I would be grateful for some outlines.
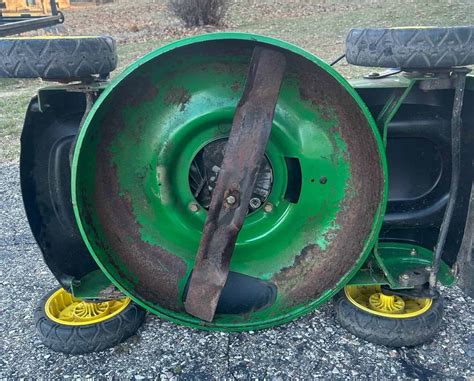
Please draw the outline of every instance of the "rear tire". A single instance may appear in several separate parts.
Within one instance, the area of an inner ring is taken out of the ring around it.
[[[417,27],[397,28],[357,28],[350,31],[346,40],[346,58],[348,63],[355,65],[373,67],[383,67],[409,69],[447,68],[474,64],[474,26],[462,26],[460,27],[433,27],[421,28]]]
[[[87,79],[94,77],[107,77],[117,66],[117,57],[115,40],[108,36],[92,37],[83,37],[65,36],[52,38],[44,37],[22,38],[9,37],[0,39],[0,78],[38,78],[68,82]]]
[[[100,351],[115,346],[128,338],[134,334],[145,320],[146,312],[136,304],[127,299],[125,308],[121,309],[120,312],[104,320],[77,325],[68,325],[68,322],[61,323],[56,319],[51,318],[51,311],[49,314],[46,310],[51,304],[52,299],[58,292],[70,297],[70,294],[60,288],[52,291],[43,298],[35,312],[35,322],[37,331],[44,345],[55,351],[70,354],[82,354]]]
[[[404,318],[386,317],[375,314],[362,309],[347,297],[343,289],[335,298],[334,303],[338,320],[342,327],[343,327],[356,336],[372,343],[392,347],[416,346],[433,340],[439,328],[442,321],[443,311],[443,301],[441,297],[433,298],[432,303],[428,310],[416,316]]]

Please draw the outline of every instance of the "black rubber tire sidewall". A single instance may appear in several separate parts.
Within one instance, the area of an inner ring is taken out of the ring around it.
[[[105,77],[117,67],[117,60],[116,44],[113,38],[105,36],[79,38],[68,37],[60,38],[33,38],[29,39],[11,38],[0,38],[0,78],[40,78],[49,80],[70,81],[79,80],[96,76]]]
[[[431,306],[428,311],[418,316],[410,318],[389,318],[369,313],[359,308],[349,301],[343,291],[335,297],[334,302],[337,318],[341,326],[356,336],[373,343],[390,347],[394,347],[415,346],[432,341],[438,331],[442,321],[443,311],[443,300],[441,296],[434,298]]]
[[[146,316],[146,312],[134,302],[130,302],[128,306],[120,313],[110,318],[99,323],[86,325],[74,326],[60,324],[50,319],[45,312],[45,306],[46,302],[51,295],[59,289],[55,289],[46,295],[40,302],[34,314],[36,329],[44,345],[55,351],[70,354],[83,354],[100,351],[114,346],[122,342],[134,334],[143,323]]]
[[[447,68],[474,64],[474,26],[462,26],[456,27],[402,28],[355,28],[350,31],[346,40],[346,58],[348,63],[355,65],[371,67],[381,67],[411,69]]]

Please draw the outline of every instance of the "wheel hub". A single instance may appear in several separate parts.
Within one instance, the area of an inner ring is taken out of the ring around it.
[[[377,311],[382,312],[395,314],[404,312],[405,303],[401,297],[394,295],[386,295],[380,292],[371,295],[369,299],[369,304],[371,308]]]
[[[130,302],[129,298],[120,299],[97,303],[85,301],[78,299],[63,289],[59,289],[48,298],[45,304],[45,312],[48,317],[57,323],[67,325],[84,325],[98,323],[117,315],[127,307]]]
[[[109,310],[109,302],[96,303],[92,303],[83,301],[76,304],[73,309],[72,313],[72,317],[74,321],[87,321],[94,320],[101,317],[106,315]]]
[[[344,287],[344,292],[348,300],[357,307],[369,313],[390,318],[411,318],[422,314],[429,310],[432,304],[433,300],[429,298],[413,298],[396,295],[387,295],[382,292],[379,285],[362,286],[352,285]]]

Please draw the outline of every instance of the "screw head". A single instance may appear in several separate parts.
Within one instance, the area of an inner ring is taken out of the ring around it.
[[[426,266],[425,269],[427,272],[431,272],[432,271],[432,267],[430,266]]]
[[[270,203],[266,203],[264,207],[264,211],[268,213],[272,212],[273,210],[273,205]]]
[[[411,257],[412,256],[416,256],[417,254],[417,252],[415,248],[412,248],[410,252]]]
[[[231,205],[235,204],[236,200],[235,196],[231,195],[230,195],[226,197],[226,203],[230,205]]]
[[[259,198],[255,197],[251,199],[249,203],[251,208],[255,209],[259,208],[261,205],[261,200]]]
[[[407,274],[402,274],[401,276],[400,274],[400,279],[404,280],[408,280],[409,279],[409,275]]]
[[[193,202],[189,204],[188,207],[191,212],[197,212],[199,209],[199,205],[197,203],[193,203]]]

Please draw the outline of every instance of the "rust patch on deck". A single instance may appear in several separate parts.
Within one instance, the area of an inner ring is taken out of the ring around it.
[[[96,242],[118,272],[120,277],[133,284],[137,295],[150,302],[174,311],[182,311],[183,307],[179,295],[179,282],[185,275],[187,271],[187,266],[183,260],[161,247],[144,241],[141,236],[141,227],[134,214],[132,203],[129,195],[120,188],[117,170],[110,149],[117,136],[125,129],[122,113],[123,106],[137,104],[155,97],[156,93],[137,87],[125,88],[121,86],[119,91],[112,96],[116,102],[104,118],[100,126],[99,141],[96,157],[95,190],[91,201],[85,211],[89,226],[93,228],[91,215],[96,214],[99,224],[99,229],[95,229]]]
[[[295,258],[294,263],[273,276],[272,280],[277,286],[280,293],[284,293],[287,307],[308,303],[316,299],[324,292],[335,287],[345,273],[350,271],[357,262],[363,250],[365,243],[371,232],[373,223],[383,195],[384,185],[384,177],[376,142],[366,118],[355,101],[337,81],[322,69],[316,67],[310,61],[294,56],[290,66],[299,73],[300,95],[303,100],[310,101],[313,107],[323,108],[321,115],[325,113],[324,108],[331,108],[338,117],[339,123],[332,128],[346,142],[347,150],[344,154],[345,160],[349,161],[351,177],[346,187],[346,195],[339,208],[335,223],[339,226],[333,237],[327,236],[329,246],[324,250],[314,244],[306,245]]]

